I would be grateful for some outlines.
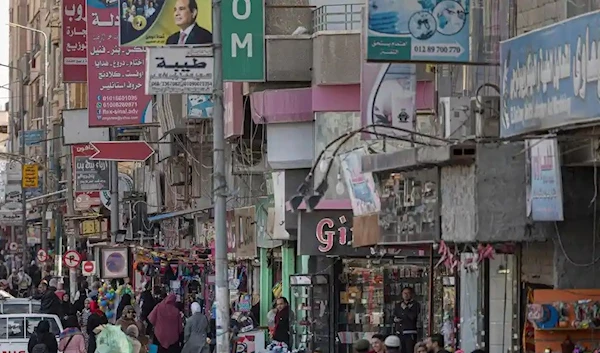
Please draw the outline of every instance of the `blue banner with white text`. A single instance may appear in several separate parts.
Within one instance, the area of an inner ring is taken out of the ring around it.
[[[530,133],[542,132],[570,125],[598,120],[600,116],[600,65],[599,56],[600,34],[600,12],[597,11],[568,20],[501,42],[500,46],[501,72],[501,108],[502,112],[501,137],[507,137]]]

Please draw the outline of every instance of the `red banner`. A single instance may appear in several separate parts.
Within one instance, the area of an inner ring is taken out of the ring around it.
[[[69,83],[80,82],[87,82],[87,36],[86,13],[86,0],[63,0],[62,15],[62,46],[63,82]]]

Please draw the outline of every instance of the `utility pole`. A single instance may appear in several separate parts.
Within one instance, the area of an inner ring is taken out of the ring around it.
[[[230,349],[229,324],[230,326],[228,268],[227,254],[228,250],[226,223],[226,206],[227,190],[225,170],[224,110],[223,97],[222,57],[221,10],[221,0],[215,0],[213,4],[213,52],[214,56],[213,91],[213,164],[214,220],[216,237],[215,242],[215,254],[216,310],[216,353],[229,353]]]
[[[79,224],[74,218],[75,214],[74,197],[73,162],[73,158],[70,146],[68,146],[68,150],[66,162],[66,176],[67,184],[66,201],[67,207],[68,227],[71,231],[66,234],[68,239],[67,244],[69,250],[76,250],[76,242],[79,237]],[[76,268],[69,268],[70,298],[74,298],[78,289],[77,276]],[[67,83],[63,83],[64,91],[64,105],[65,109],[69,109],[69,101],[67,93],[69,87]]]
[[[43,130],[43,141],[42,146],[44,166],[43,167],[43,177],[42,182],[43,194],[48,193],[48,168],[49,166],[47,162],[49,156],[47,149],[48,139],[47,122],[50,104],[49,103],[49,83],[48,79],[49,73],[50,46],[51,44],[47,33],[41,30],[34,28],[25,26],[15,23],[8,23],[9,26],[18,28],[43,35],[44,41],[44,71],[43,118],[42,128]],[[47,204],[45,201],[42,205],[42,218],[41,241],[41,248],[48,251],[47,241],[48,235],[48,221],[46,218]],[[25,138],[24,133],[21,136],[23,148],[22,152],[24,157],[24,144]],[[26,228],[24,228],[23,233],[26,239]],[[22,126],[22,131],[24,131],[26,127]],[[26,259],[23,259],[25,265]]]
[[[114,161],[110,161],[110,192],[111,196],[110,201],[111,238],[111,245],[116,245],[117,236],[119,229],[119,191],[118,184],[119,180],[118,167],[118,162]],[[110,131],[111,136],[111,141],[116,141],[118,132],[117,128],[111,128]]]

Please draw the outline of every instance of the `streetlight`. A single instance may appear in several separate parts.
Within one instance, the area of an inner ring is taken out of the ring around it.
[[[44,58],[45,65],[44,72],[44,92],[43,121],[42,125],[44,140],[42,147],[42,152],[44,161],[42,182],[43,192],[46,193],[48,181],[48,169],[45,160],[46,162],[48,156],[47,145],[47,130],[48,128],[47,123],[49,104],[48,100],[49,94],[49,85],[48,81],[49,69],[50,45],[49,37],[44,31],[34,28],[25,26],[15,23],[9,22],[8,25],[14,27],[41,34],[44,38],[45,45]],[[42,218],[41,245],[42,249],[47,250],[48,246],[47,241],[48,222],[46,217],[47,206],[45,202],[42,207]],[[22,140],[25,141],[25,137],[23,133]]]
[[[26,164],[25,149],[25,107],[24,103],[25,93],[25,87],[24,74],[22,70],[16,67],[3,64],[0,64],[3,67],[18,71],[20,78],[21,84],[19,101],[20,103],[20,120],[21,124],[20,131],[20,135],[21,139],[20,144],[21,168]],[[22,241],[23,249],[23,263],[24,265],[28,263],[27,258],[27,211],[26,205],[27,205],[24,188],[22,188],[21,196],[22,200],[22,219],[23,237]],[[14,137],[14,132],[12,132],[10,136]],[[11,147],[13,144],[11,140]]]

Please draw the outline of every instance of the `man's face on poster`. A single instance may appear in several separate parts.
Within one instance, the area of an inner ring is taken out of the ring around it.
[[[175,24],[182,29],[184,29],[192,25],[195,21],[197,14],[197,10],[190,10],[190,2],[195,0],[177,0],[174,10],[174,14]]]

